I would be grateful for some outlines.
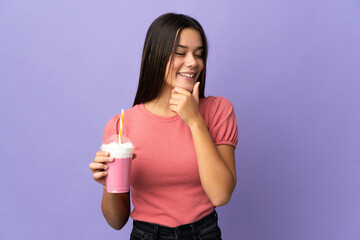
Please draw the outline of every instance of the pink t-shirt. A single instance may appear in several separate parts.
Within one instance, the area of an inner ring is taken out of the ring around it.
[[[139,104],[124,112],[124,133],[134,144],[137,157],[133,161],[131,176],[131,194],[133,206],[131,217],[135,219],[172,227],[193,222],[198,220],[211,213],[215,209],[202,187],[198,171],[197,160],[190,129],[178,115],[167,117],[161,117],[153,114],[147,110],[143,104]],[[200,99],[199,108],[211,135],[215,145],[224,144],[236,147],[238,140],[238,131],[233,106],[228,100],[222,97],[210,97]],[[103,140],[110,135],[118,133],[120,113],[109,120],[105,128]]]

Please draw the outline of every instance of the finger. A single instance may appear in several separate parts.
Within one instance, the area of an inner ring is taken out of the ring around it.
[[[96,156],[110,156],[109,152],[102,151],[98,151],[96,154]]]
[[[108,169],[108,165],[100,163],[91,163],[90,162],[89,167],[92,171],[95,171],[101,169],[103,170]]]
[[[175,87],[172,91],[172,93],[179,93],[185,95],[190,95],[190,92],[184,89],[179,87]]]
[[[200,82],[196,82],[193,88],[193,90],[192,95],[197,99],[199,99],[199,90]]]
[[[181,99],[186,99],[186,96],[182,94],[174,93],[172,95],[171,93],[171,98],[176,99],[183,100]]]
[[[170,110],[176,113],[178,112],[178,110],[177,105],[170,105],[169,108]]]
[[[96,156],[94,159],[94,162],[97,163],[112,162],[113,162],[113,158],[111,157],[100,156]]]
[[[93,178],[96,180],[98,180],[106,176],[108,173],[104,171],[100,171],[102,172],[97,172],[93,174]]]
[[[170,98],[169,101],[170,105],[177,105],[181,102],[177,99]]]

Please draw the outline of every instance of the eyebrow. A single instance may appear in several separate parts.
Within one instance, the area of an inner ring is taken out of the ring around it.
[[[185,46],[178,44],[177,47],[179,47],[189,49],[187,48],[189,47]],[[204,49],[204,46],[201,46],[196,49],[196,50],[200,49]]]

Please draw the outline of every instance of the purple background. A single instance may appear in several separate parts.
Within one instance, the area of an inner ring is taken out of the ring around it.
[[[112,230],[104,220],[100,208],[102,187],[93,180],[88,166],[99,147],[106,122],[122,108],[131,108],[137,86],[142,48],[147,28],[157,16],[170,11],[188,14],[199,20],[208,36],[210,47],[206,95],[218,95],[227,97],[235,107],[239,131],[239,143],[236,152],[238,183],[230,203],[217,209],[224,239],[261,240],[265,239],[290,240],[351,240],[360,239],[360,147],[360,96],[360,3],[356,0],[305,0],[190,1],[51,0],[0,0],[0,55],[1,105],[0,240],[31,239],[128,239],[131,222],[121,231]]]

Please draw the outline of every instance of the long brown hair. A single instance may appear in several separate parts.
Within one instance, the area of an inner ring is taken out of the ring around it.
[[[204,97],[206,69],[206,64],[208,49],[208,45],[204,31],[200,24],[193,18],[182,14],[168,13],[162,15],[155,19],[148,29],[144,44],[139,81],[138,88],[133,105],[144,103],[155,99],[161,92],[164,86],[164,81],[167,63],[173,55],[180,38],[181,31],[186,28],[192,28],[198,31],[202,38],[204,50],[202,55],[203,57],[204,66],[202,71],[199,76],[197,81],[200,81],[199,95],[200,99]]]

